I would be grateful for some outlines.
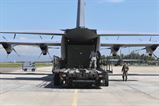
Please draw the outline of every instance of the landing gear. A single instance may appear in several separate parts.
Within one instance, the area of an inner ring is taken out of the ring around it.
[[[60,78],[59,73],[54,73],[53,82],[54,86],[59,86],[60,84]]]
[[[35,69],[32,69],[32,72],[35,72]]]
[[[105,76],[104,82],[104,86],[109,86],[109,78],[108,71]]]
[[[96,80],[96,82],[95,86],[98,87],[102,84],[101,83],[100,80]]]
[[[24,72],[28,71],[26,70],[28,69],[24,69]]]
[[[108,72],[107,72],[103,70],[96,70],[80,69],[68,69],[66,70],[55,70],[53,73],[53,81],[52,83],[54,87],[70,87],[81,86],[79,87],[88,86],[96,87],[103,86],[109,86],[109,83]]]

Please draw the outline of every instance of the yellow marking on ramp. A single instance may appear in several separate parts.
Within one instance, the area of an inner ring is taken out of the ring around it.
[[[73,99],[72,106],[77,106],[78,98],[78,90],[75,90],[73,97]]]

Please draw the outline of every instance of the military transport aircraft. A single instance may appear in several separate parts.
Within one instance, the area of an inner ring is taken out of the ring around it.
[[[151,33],[145,34],[127,34],[129,33],[123,34],[114,34],[116,33],[108,34],[109,33],[103,34],[98,34],[96,29],[90,29],[85,27],[85,0],[78,0],[77,17],[77,19],[76,28],[63,30],[64,33],[57,33],[37,32],[0,32],[0,34],[13,34],[15,39],[17,34],[43,35],[58,36],[62,36],[61,41],[61,43],[57,43],[51,42],[52,43],[44,42],[20,42],[8,41],[0,42],[5,50],[6,50],[7,54],[9,54],[13,51],[15,51],[13,46],[24,45],[28,45],[32,46],[35,45],[39,46],[41,50],[43,55],[47,55],[48,53],[48,46],[61,46],[61,57],[54,65],[53,73],[54,77],[54,85],[60,85],[69,86],[73,84],[74,83],[86,83],[88,86],[88,83],[98,86],[102,85],[102,83],[107,86],[108,86],[108,74],[99,67],[96,69],[90,69],[89,65],[90,63],[90,59],[89,59],[91,51],[96,51],[94,52],[100,51],[100,46],[106,46],[110,47],[112,55],[115,56],[121,47],[144,47],[142,46],[146,47],[144,48],[150,56],[152,55],[159,45],[159,43],[155,43],[155,42],[141,44],[131,43],[108,43],[106,42],[101,44],[100,41],[100,37],[103,36],[159,36],[159,34],[149,34]],[[57,66],[59,67],[54,67]]]

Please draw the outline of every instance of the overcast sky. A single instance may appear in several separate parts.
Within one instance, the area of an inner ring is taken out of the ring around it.
[[[159,0],[86,0],[86,27],[91,28],[97,29],[99,33],[159,33]],[[73,28],[76,26],[76,22],[77,0],[0,0],[0,31],[19,31],[52,32],[60,32],[60,29]],[[16,47],[17,52],[22,56],[20,57],[16,56],[13,52],[7,59],[6,56],[7,56],[4,50],[0,48],[0,61],[8,60],[23,60],[25,57],[25,60],[36,60],[40,54],[40,49],[36,47],[19,46],[21,47]],[[142,41],[145,42],[149,42],[150,37],[120,37],[118,42],[127,42],[134,41],[138,43]],[[27,35],[23,36],[19,34],[15,40],[27,41],[36,40],[42,41],[37,35],[36,37]],[[102,42],[117,42],[117,37],[108,37],[106,38],[102,38]],[[44,37],[43,41],[61,42],[59,37],[54,38],[54,40],[50,40],[50,37]],[[59,55],[61,50],[56,49],[51,49],[49,53]],[[123,48],[122,51],[124,53],[128,53],[133,49]],[[159,37],[152,37],[152,41],[156,41],[159,42]],[[102,50],[102,53],[109,54],[110,50]],[[41,59],[49,60],[49,56],[42,56]],[[12,39],[12,35],[7,35],[6,39],[10,40]],[[155,52],[159,57],[159,48]],[[4,40],[0,34],[0,41]],[[140,53],[146,53],[144,51]]]

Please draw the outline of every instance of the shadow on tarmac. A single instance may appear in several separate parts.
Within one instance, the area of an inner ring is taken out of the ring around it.
[[[159,74],[128,74],[128,76],[159,76]],[[122,76],[122,74],[111,74],[108,76]]]
[[[54,86],[52,82],[49,83],[49,84],[44,87],[44,88],[55,89],[78,89],[76,90],[80,89],[78,90],[83,89],[103,89],[101,87],[89,86],[80,86],[68,87]]]
[[[108,80],[111,81],[114,82],[112,81],[117,82],[123,82],[123,80],[121,79],[112,79]],[[133,81],[135,82],[139,80],[127,80],[127,82],[132,82],[130,81],[134,82]]]
[[[41,81],[39,80],[44,81],[52,81],[52,74],[48,75],[47,73],[47,76],[41,77],[28,77],[30,76],[25,77],[21,77],[9,78],[0,78],[0,80],[21,80],[28,81],[26,80],[30,81],[28,80],[33,81],[39,81],[37,80]],[[28,74],[31,75],[36,75],[34,74]],[[15,75],[14,73],[13,75]]]
[[[2,74],[7,75],[51,75],[53,74],[40,73],[36,73],[33,72],[29,73],[0,73],[0,75],[4,75]],[[154,74],[156,73],[152,74],[142,74],[144,73],[139,74],[135,74],[131,73],[133,74],[128,74],[128,76],[159,76],[159,74],[158,73]],[[122,76],[122,74],[109,74],[109,76]]]
[[[38,73],[0,73],[0,74],[4,76],[0,78],[0,80],[14,80],[29,81],[42,81],[47,82],[47,85],[44,86],[44,88],[59,89],[102,89],[99,87],[94,87],[90,86],[89,88],[89,86],[79,87],[80,86],[76,87],[67,88],[65,87],[53,86],[52,79],[53,81],[53,77],[52,74]],[[159,74],[130,74],[127,76],[159,76]],[[6,79],[5,76],[6,75],[25,75],[26,75],[28,76],[26,76],[22,77],[8,78],[8,76],[7,77]],[[123,82],[123,80],[121,79],[109,79],[109,81],[119,82]],[[27,75],[34,75],[36,76],[37,75],[46,75],[43,77],[37,77],[29,76]],[[120,76],[123,74],[112,74],[109,76]],[[139,81],[137,80],[129,80],[128,78],[128,82],[131,81]]]
[[[102,89],[100,87],[88,86],[89,85],[85,86],[80,87],[82,86],[68,87],[66,87],[54,86],[52,81],[53,79],[52,74],[49,74],[49,75],[42,77],[32,77],[26,76],[28,77],[22,77],[8,78],[0,78],[0,80],[13,80],[17,81],[15,80],[26,81],[39,81],[48,82],[46,83],[48,84],[44,83],[45,86],[41,86],[44,88],[55,89]],[[9,75],[26,75],[22,73],[23,74],[19,73],[9,73]],[[35,74],[31,73],[27,73],[28,76],[28,74],[31,75],[37,75],[34,73]]]
[[[35,72],[29,73],[6,73],[2,72],[4,73],[0,73],[1,75],[5,74],[3,75],[53,75],[51,74],[39,73],[33,73]]]

